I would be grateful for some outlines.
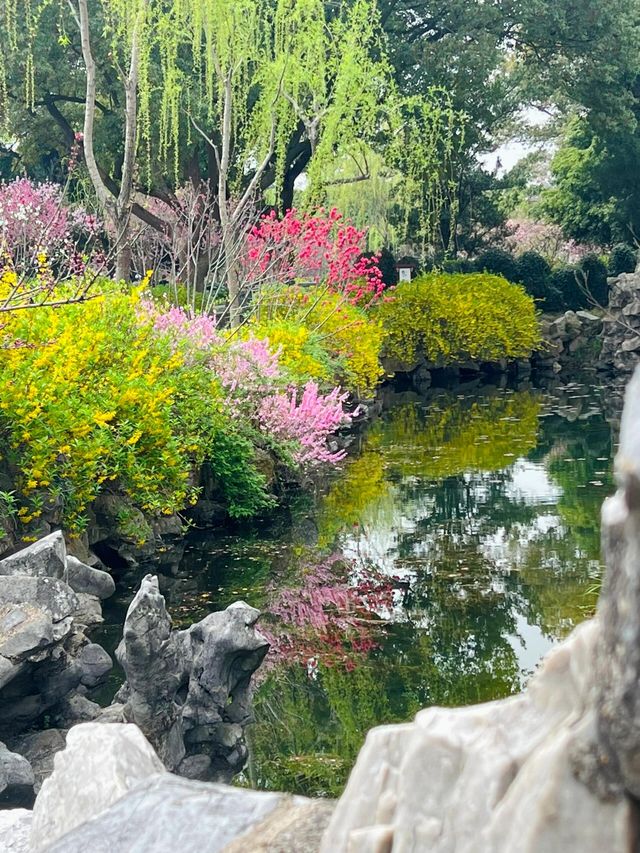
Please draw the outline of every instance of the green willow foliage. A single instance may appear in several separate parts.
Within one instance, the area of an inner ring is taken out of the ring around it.
[[[365,156],[375,148],[383,152],[387,166],[404,177],[398,195],[408,211],[413,208],[421,213],[424,233],[432,232],[449,191],[451,160],[462,138],[463,116],[452,108],[450,98],[443,91],[429,90],[424,97],[401,98],[395,85],[376,0],[343,0],[330,4],[315,0],[89,0],[96,22],[91,31],[92,42],[107,38],[114,65],[126,72],[129,66],[132,35],[136,29],[140,37],[138,108],[139,152],[149,183],[152,164],[164,163],[168,172],[178,175],[179,155],[191,141],[196,123],[219,145],[226,103],[231,123],[231,194],[238,195],[250,172],[271,152],[276,190],[282,184],[289,145],[300,127],[313,152],[307,171],[309,182],[308,203],[314,205],[323,200],[322,185],[337,155]],[[0,0],[0,14],[5,22],[6,56],[0,58],[0,100],[6,97],[5,64],[25,57],[26,102],[34,101],[33,37],[44,9],[59,6],[59,37],[68,39],[76,24],[65,0]]]

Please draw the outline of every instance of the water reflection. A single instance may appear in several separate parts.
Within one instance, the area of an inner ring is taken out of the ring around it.
[[[456,705],[493,699],[517,691],[547,649],[593,611],[601,569],[599,558],[599,511],[602,500],[611,490],[612,437],[598,389],[570,385],[551,391],[492,389],[470,393],[435,391],[428,397],[395,394],[380,417],[363,433],[358,450],[321,498],[270,527],[222,539],[193,538],[179,567],[162,580],[173,617],[188,622],[239,597],[265,610],[264,624],[278,650],[256,694],[256,724],[252,729],[252,759],[248,772],[251,784],[315,794],[338,795],[366,733],[374,724],[410,719],[418,709],[432,703]]]

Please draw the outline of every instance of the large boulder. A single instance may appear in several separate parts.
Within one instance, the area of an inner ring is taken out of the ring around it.
[[[68,584],[77,593],[83,593],[93,595],[100,599],[105,599],[111,596],[115,591],[115,582],[109,573],[89,566],[83,563],[74,556],[69,555],[66,559],[68,571]]]
[[[89,818],[100,813],[108,808],[141,780],[153,774],[165,771],[164,767],[147,741],[137,727],[128,725],[112,726],[86,722],[73,728],[68,732],[66,748],[55,756],[53,773],[43,784],[34,806],[31,840],[32,847],[36,850],[42,849]]]
[[[268,644],[255,627],[260,612],[239,601],[223,611],[211,614],[185,631],[174,631],[156,577],[148,575],[143,580],[126,616],[122,641],[115,653],[125,672],[126,680],[115,701],[123,703],[123,718],[138,725],[153,745],[168,769],[194,777],[226,782],[245,765],[247,753],[243,727],[250,721],[250,679],[268,651]]]
[[[34,543],[12,555],[0,560],[0,575],[13,575],[18,574],[42,577],[66,579],[66,548],[63,536],[59,530],[40,539]]]

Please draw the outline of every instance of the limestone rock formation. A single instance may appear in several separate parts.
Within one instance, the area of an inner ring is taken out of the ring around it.
[[[602,345],[599,362],[600,368],[629,374],[640,361],[640,270],[633,273],[624,273],[610,281],[609,304],[602,335]]]
[[[640,367],[627,391],[616,470],[620,489],[603,507],[603,540],[607,574],[597,618],[577,628],[568,640],[551,652],[522,695],[501,701],[460,709],[431,708],[419,713],[412,724],[375,728],[369,734],[323,840],[321,853],[362,853],[426,851],[433,853],[547,853],[633,853],[639,838],[640,750]]]
[[[236,602],[224,611],[213,613],[184,631],[174,631],[155,577],[148,575],[143,580],[126,616],[122,641],[116,652],[127,679],[115,700],[123,704],[123,718],[138,725],[151,742],[168,769],[196,778],[226,782],[245,764],[247,753],[243,728],[250,720],[250,679],[267,652],[268,643],[254,628],[260,612],[241,602]]]
[[[113,581],[107,573],[85,566],[67,555],[63,535],[57,532],[0,561],[0,735],[12,749],[21,752],[18,742],[22,733],[48,712],[55,718],[63,717],[67,727],[77,721],[71,716],[77,704],[68,700],[98,685],[112,666],[111,657],[99,646],[90,642],[85,633],[86,626],[101,621],[100,599],[96,595],[74,591],[74,587],[86,589],[88,578],[93,584],[92,590],[103,596],[113,589]],[[36,770],[36,790],[42,774],[39,766]],[[87,709],[83,706],[81,719],[86,718]],[[64,745],[64,731],[59,740],[59,745]],[[78,577],[85,583],[76,584]]]

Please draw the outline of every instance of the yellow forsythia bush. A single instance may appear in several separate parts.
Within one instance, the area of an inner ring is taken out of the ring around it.
[[[105,281],[100,293],[84,303],[3,313],[0,331],[0,464],[12,472],[16,486],[17,516],[24,530],[38,519],[48,505],[58,503],[65,528],[71,532],[83,530],[88,506],[106,488],[116,488],[129,496],[139,508],[151,514],[175,512],[195,498],[191,472],[206,458],[215,470],[223,470],[229,510],[234,515],[247,514],[265,502],[262,480],[252,470],[252,445],[229,424],[217,379],[206,364],[171,347],[167,339],[154,334],[152,320],[139,311],[139,297]]]
[[[382,324],[384,337],[383,348],[384,354],[410,362],[422,353],[427,360],[441,366],[473,360],[484,361],[527,358],[541,340],[533,299],[519,286],[501,277],[484,273],[464,274],[432,273],[401,284],[393,291],[393,299],[378,306],[376,313]]]
[[[379,358],[383,334],[380,322],[369,313],[349,303],[341,294],[329,291],[323,286],[301,288],[292,286],[274,290],[270,297],[264,300],[251,323],[247,325],[245,332],[259,338],[267,338],[272,348],[281,350],[280,361],[296,380],[315,379],[334,385],[339,384],[365,397],[372,395],[382,374]]]

